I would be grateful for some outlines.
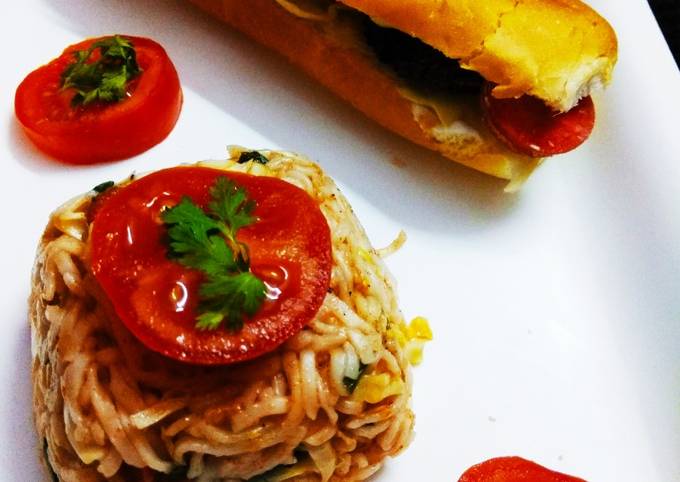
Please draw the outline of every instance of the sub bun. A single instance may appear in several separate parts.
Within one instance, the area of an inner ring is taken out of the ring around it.
[[[617,53],[616,35],[608,23],[590,8],[577,0],[498,0],[483,2],[464,0],[433,1],[349,0],[338,2],[327,0],[190,0],[196,5],[262,44],[278,52],[324,86],[385,127],[418,144],[436,151],[453,160],[483,172],[512,181],[510,188],[521,183],[540,162],[540,156],[520,151],[502,141],[487,126],[478,90],[465,86],[442,89],[432,82],[432,69],[418,65],[420,79],[408,79],[394,62],[380,51],[387,49],[387,56],[399,55],[402,40],[420,42],[436,56],[451,62],[459,77],[473,76],[493,85],[492,95],[497,98],[515,98],[524,95],[535,96],[556,111],[567,111],[582,98],[609,82]],[[371,37],[371,31],[378,31],[378,44]],[[392,32],[403,36],[396,45]]]
[[[451,58],[458,59],[463,67],[479,72],[485,79],[496,84],[493,92],[496,97],[505,98],[529,94],[543,100],[557,111],[567,111],[595,87],[609,82],[617,53],[616,37],[610,25],[592,9],[578,0],[495,0],[482,2],[471,0],[449,0],[441,1],[345,0],[344,3],[363,12],[380,24],[386,24],[415,36]]]

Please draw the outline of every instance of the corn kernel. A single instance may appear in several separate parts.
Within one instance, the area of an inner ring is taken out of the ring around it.
[[[373,374],[363,375],[353,393],[352,398],[359,401],[365,401],[369,403],[377,403],[386,398],[393,395],[397,395],[403,393],[404,389],[404,382],[399,378],[391,378],[389,374],[385,373]]]
[[[427,319],[419,316],[414,318],[410,323],[408,327],[408,338],[413,339],[417,338],[419,339],[428,340],[428,341],[433,339],[433,334],[430,327]]]
[[[396,341],[399,345],[399,346],[404,347],[408,341],[406,336],[403,331],[399,325],[393,324],[387,331],[387,336],[392,339]]]
[[[408,343],[405,349],[406,355],[408,360],[411,365],[416,366],[422,363],[423,357],[423,351],[426,340],[422,339],[411,339]]]

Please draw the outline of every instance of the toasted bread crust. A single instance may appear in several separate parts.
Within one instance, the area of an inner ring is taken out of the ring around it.
[[[282,8],[273,0],[253,0],[246,2],[235,0],[191,0],[195,4],[241,31],[258,42],[282,54],[292,63],[345,100],[384,126],[421,145],[426,145],[427,140],[413,118],[410,102],[405,101],[396,88],[392,79],[384,72],[376,69],[369,59],[324,36],[320,26],[314,22],[295,17]],[[370,85],[371,89],[358,89],[362,86]]]
[[[368,15],[381,24],[387,24],[419,38],[451,58],[459,59],[462,65],[478,72],[488,80],[497,84],[493,94],[498,97],[517,97],[523,94],[530,94],[542,99],[557,110],[566,111],[572,107],[596,85],[608,83],[617,57],[617,40],[613,28],[590,7],[577,0],[415,0],[343,0],[344,3]]]
[[[457,138],[455,134],[451,140],[433,134],[437,127],[445,130],[446,126],[437,125],[436,116],[425,107],[418,105],[404,97],[395,78],[386,70],[382,68],[372,54],[348,42],[343,42],[325,32],[323,23],[302,19],[291,14],[273,0],[252,0],[248,2],[237,0],[190,0],[195,4],[258,42],[282,54],[293,64],[372,119],[385,127],[417,144],[438,152],[449,158],[474,169],[505,179],[517,180],[526,176],[537,165],[537,161],[511,151],[491,135]]]

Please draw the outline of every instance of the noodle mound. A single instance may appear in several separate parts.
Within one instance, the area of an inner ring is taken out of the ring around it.
[[[96,194],[92,192],[70,201],[53,213],[40,245],[34,269],[30,307],[33,353],[34,416],[49,467],[62,482],[195,480],[201,482],[247,480],[260,475],[256,480],[350,481],[367,479],[380,468],[385,458],[401,451],[410,441],[414,418],[409,406],[411,387],[408,356],[408,331],[397,305],[392,281],[344,197],[316,164],[293,154],[263,151],[270,161],[265,165],[254,162],[239,164],[233,160],[201,165],[281,178],[307,191],[319,204],[332,232],[333,266],[330,289],[318,313],[305,328],[272,353],[245,364],[222,367],[201,367],[179,363],[145,349],[106,308],[106,301],[88,269],[88,212]],[[237,159],[241,149],[231,148],[232,159]]]

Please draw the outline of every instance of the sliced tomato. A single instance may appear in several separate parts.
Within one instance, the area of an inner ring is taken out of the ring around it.
[[[77,164],[87,164],[120,160],[140,153],[159,143],[170,133],[178,118],[182,103],[182,93],[176,69],[161,45],[147,38],[124,36],[134,46],[141,74],[130,81],[127,90],[127,99],[109,103],[95,103],[84,106],[74,106],[70,103],[75,94],[75,89],[61,89],[61,76],[68,65],[74,61],[73,52],[87,49],[102,38],[89,39],[69,47],[56,59],[30,73],[20,84],[15,95],[15,113],[26,134],[42,151],[63,162]]]
[[[110,301],[116,314],[135,336],[150,349],[175,359],[196,364],[226,364],[252,359],[274,349],[301,329],[317,312],[327,292],[332,264],[330,232],[328,225],[316,202],[305,191],[277,178],[255,176],[202,167],[180,167],[158,171],[112,191],[99,203],[93,220],[90,240],[92,272]],[[209,201],[209,189],[219,176],[226,176],[244,188],[257,205],[254,211],[257,222],[238,231],[237,239],[248,245],[252,271],[268,285],[267,298],[260,310],[236,332],[222,328],[206,332],[196,328],[198,288],[203,274],[169,260],[165,243],[166,230],[161,219],[161,211],[178,203],[183,196],[189,196],[198,206],[205,207]]]
[[[500,457],[491,459],[476,465],[470,468],[460,477],[459,482],[586,482],[582,479],[550,470],[534,462],[514,456],[508,457]]]
[[[544,157],[571,151],[583,143],[591,134],[595,121],[595,111],[591,97],[583,97],[576,106],[564,113],[555,112],[542,101],[534,97],[526,95],[518,98],[500,99],[494,97],[491,92],[494,85],[487,83],[483,89],[482,102],[485,118],[492,131],[513,150],[532,157]]]

